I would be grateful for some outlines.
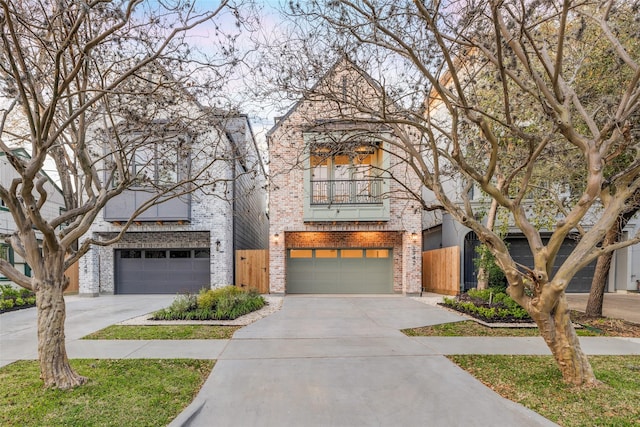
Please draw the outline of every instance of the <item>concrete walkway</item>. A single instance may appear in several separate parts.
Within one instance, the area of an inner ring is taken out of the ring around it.
[[[422,425],[445,426],[461,425],[476,426],[537,426],[554,424],[531,411],[500,397],[442,355],[467,353],[518,354],[549,354],[541,338],[448,338],[406,337],[399,329],[464,320],[461,316],[402,297],[286,297],[281,311],[239,330],[221,353],[211,375],[194,401],[171,425],[176,426],[235,426],[239,425],[282,426],[415,426]],[[599,353],[606,349],[617,354],[640,354],[640,340],[608,339],[585,343],[585,350]]]
[[[281,310],[238,331],[231,340],[144,341],[80,340],[84,335],[168,305],[174,296],[102,296],[98,298],[67,297],[67,349],[70,358],[191,358],[218,359],[216,366],[194,402],[173,422],[172,426],[237,426],[241,425],[280,426],[428,425],[439,426],[459,425],[526,426],[554,425],[547,420],[521,406],[500,397],[443,356],[449,354],[550,354],[541,338],[441,337],[406,337],[399,329],[464,320],[463,316],[401,296],[377,297],[339,297],[287,296]],[[35,309],[28,309],[0,315],[0,366],[16,360],[37,358]],[[588,354],[640,354],[640,339],[582,337],[581,344]]]

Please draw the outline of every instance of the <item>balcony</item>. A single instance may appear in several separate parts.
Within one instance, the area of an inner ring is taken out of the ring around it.
[[[359,204],[382,204],[383,181],[380,177],[374,179],[352,180],[317,180],[311,181],[310,191],[311,201],[311,205],[336,205]]]
[[[388,191],[388,181],[382,178],[376,178],[356,180],[311,180],[309,175],[305,181],[304,222],[369,221],[390,221],[389,199],[383,195]]]
[[[108,201],[104,209],[104,220],[111,222],[127,222],[136,210],[154,196],[153,192],[140,189],[132,189],[125,191],[121,194]],[[185,194],[178,197],[172,198],[158,204],[152,206],[136,217],[136,220],[141,222],[160,221],[191,221],[191,194]]]

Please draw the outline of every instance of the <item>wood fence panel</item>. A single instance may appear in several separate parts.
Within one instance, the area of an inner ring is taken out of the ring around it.
[[[65,291],[65,294],[73,294],[79,292],[79,262],[77,261],[69,267],[65,272],[65,276],[69,277],[69,285]]]
[[[457,295],[460,291],[460,248],[458,246],[439,249],[423,252],[422,257],[422,286],[424,291],[448,295]]]
[[[269,250],[236,250],[236,286],[244,288],[256,289],[259,293],[264,294],[269,293]]]

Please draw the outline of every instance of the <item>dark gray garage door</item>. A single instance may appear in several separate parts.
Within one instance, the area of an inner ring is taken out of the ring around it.
[[[465,291],[477,285],[477,270],[474,264],[473,259],[478,256],[475,249],[479,242],[472,231],[465,237]],[[533,258],[526,238],[519,236],[512,236],[505,239],[508,243],[511,254],[515,262],[531,268],[533,265]],[[571,281],[566,292],[589,292],[595,268],[596,261],[594,261],[578,272]],[[576,244],[575,239],[567,238],[563,244],[556,258],[553,271],[554,274],[559,267],[573,250]],[[548,239],[543,237],[543,241],[546,245]]]
[[[513,257],[516,262],[531,267],[533,266],[533,258],[527,240],[524,238],[515,237],[507,239]],[[566,292],[589,292],[595,268],[596,260],[588,265],[577,273],[571,280]],[[555,273],[575,247],[577,242],[573,239],[567,238],[563,244],[556,258],[553,271]],[[544,243],[547,244],[547,239],[544,239]]]
[[[184,292],[198,292],[201,288],[210,286],[210,249],[120,249],[115,251],[115,293],[120,294],[172,294]]]
[[[287,281],[286,285],[287,293],[304,293],[335,294],[354,293],[393,293],[393,258],[391,249],[362,249],[346,248],[344,249],[292,249],[288,250],[287,269]]]

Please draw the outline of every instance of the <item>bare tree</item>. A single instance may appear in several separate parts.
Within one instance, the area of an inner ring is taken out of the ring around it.
[[[401,159],[415,171],[428,191],[419,200],[425,209],[442,208],[465,227],[470,228],[489,249],[507,277],[509,294],[532,315],[557,362],[567,383],[591,386],[598,383],[571,324],[565,292],[574,274],[601,255],[640,241],[639,235],[611,244],[603,239],[640,185],[640,162],[637,141],[630,137],[631,117],[640,107],[640,67],[634,50],[628,48],[637,38],[637,25],[615,25],[620,21],[638,22],[638,2],[594,1],[532,1],[454,0],[441,2],[345,1],[292,5],[288,11],[295,25],[288,43],[263,61],[279,71],[270,81],[289,93],[299,90],[312,100],[313,81],[324,60],[334,61],[346,53],[366,70],[380,87],[378,100],[342,97],[352,108],[341,111],[352,121],[389,127],[399,139],[388,141],[401,148]],[[533,269],[516,264],[502,238],[479,219],[485,206],[471,196],[480,190],[510,214],[510,225],[524,233],[534,258]],[[589,90],[590,64],[601,62],[602,51],[610,57],[605,68],[615,83],[608,92]],[[554,263],[564,240],[573,235],[580,237],[573,251],[554,274]],[[613,173],[607,168],[624,151],[628,160]],[[586,29],[597,36],[598,49],[583,37]],[[294,58],[295,62],[283,63],[280,58]],[[544,232],[549,234],[549,241],[543,242]]]
[[[223,198],[226,176],[216,174],[235,154],[229,147],[223,129],[221,110],[204,107],[198,100],[206,99],[217,105],[223,100],[222,90],[239,59],[233,44],[241,25],[240,11],[225,0],[208,10],[198,11],[190,1],[150,2],[127,0],[113,2],[74,0],[50,2],[38,0],[10,1],[0,0],[0,55],[1,91],[6,100],[0,123],[0,147],[19,177],[8,183],[0,183],[0,197],[12,215],[18,229],[8,240],[14,251],[22,256],[33,270],[29,278],[0,259],[0,271],[12,281],[36,293],[38,316],[38,347],[41,375],[46,387],[70,388],[84,383],[86,379],[74,372],[67,359],[64,330],[65,308],[63,292],[69,283],[63,273],[88,250],[91,244],[108,245],[122,235],[137,215],[150,206],[195,190],[218,192]],[[147,202],[134,212],[117,237],[109,241],[80,240],[107,202],[135,184],[146,186],[151,194]],[[40,171],[50,163],[54,164],[55,174],[63,192],[66,210],[52,219],[41,211],[48,197]],[[206,22],[212,23],[208,40],[209,56],[200,56],[187,42],[188,31]],[[224,15],[238,23],[232,35],[225,35],[213,20]],[[21,145],[29,151],[30,158],[15,156],[10,145]],[[11,120],[20,122],[22,126],[8,126]]]

